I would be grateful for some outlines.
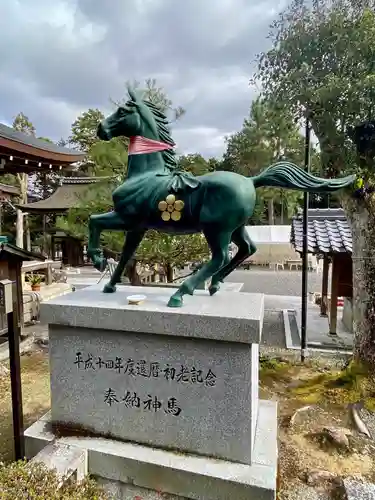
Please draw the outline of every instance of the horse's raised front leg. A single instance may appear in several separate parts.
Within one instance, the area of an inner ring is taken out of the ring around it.
[[[145,231],[129,231],[126,236],[125,242],[119,262],[110,280],[104,287],[103,292],[106,293],[112,293],[116,291],[116,283],[120,282],[125,267],[134,254],[137,248],[144,237]]]
[[[192,295],[199,284],[207,280],[221,268],[225,261],[228,250],[228,246],[230,242],[231,232],[217,232],[215,227],[209,231],[203,231],[211,251],[212,256],[211,260],[204,264],[200,270],[185,280],[179,288],[171,297],[168,304],[169,307],[180,307],[183,302],[183,295],[188,294]]]
[[[89,220],[89,235],[87,255],[91,259],[94,266],[99,271],[103,272],[107,264],[106,260],[103,256],[100,247],[100,239],[102,231],[106,230],[125,231],[126,227],[124,222],[116,212],[112,211],[104,214],[92,215]]]
[[[220,288],[220,282],[224,280],[231,272],[247,258],[255,253],[257,249],[255,245],[251,239],[247,231],[245,226],[242,226],[233,232],[232,238],[232,242],[235,243],[238,248],[238,250],[235,256],[213,276],[209,290],[211,295],[215,294]]]

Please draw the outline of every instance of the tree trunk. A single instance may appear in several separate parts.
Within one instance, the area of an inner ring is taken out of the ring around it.
[[[274,225],[274,203],[273,199],[269,199],[268,202],[268,221],[269,225]]]
[[[23,219],[23,215],[22,211],[17,209],[16,214],[16,244],[18,247],[23,248],[24,246],[24,240],[23,235],[24,237]]]
[[[16,231],[16,245],[20,247],[20,248],[24,248],[24,216],[21,210],[17,210]],[[27,202],[28,175],[23,173],[17,175],[17,179],[19,184],[20,192],[20,204],[26,204]]]
[[[280,222],[282,226],[284,223],[284,208],[285,210],[284,203],[285,205],[284,195],[282,191],[281,189],[280,195],[281,203],[281,207]]]
[[[355,337],[354,342],[354,353],[355,359],[363,363],[369,367],[372,372],[375,372],[375,260],[374,256],[375,240],[375,200],[364,201],[351,198],[344,201],[346,212],[352,227],[353,253],[352,251],[353,265],[353,325]]]
[[[172,264],[166,264],[166,275],[167,281],[168,283],[172,283],[174,279],[174,273],[173,266],[170,265]]]
[[[142,284],[140,277],[137,272],[137,261],[134,259],[129,262],[127,266],[126,265],[125,273],[131,284],[131,285],[136,286],[141,286]]]
[[[31,237],[30,230],[29,219],[27,215],[25,216],[24,217],[24,224],[26,239],[26,249],[27,251],[31,251]]]

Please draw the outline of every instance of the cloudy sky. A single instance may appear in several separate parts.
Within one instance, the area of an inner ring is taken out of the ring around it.
[[[181,153],[200,152],[205,156],[219,155],[223,152],[225,135],[239,129],[257,90],[249,86],[249,79],[254,68],[252,62],[258,52],[268,47],[267,35],[269,23],[286,4],[283,0],[9,0],[0,0],[0,122],[11,124],[13,117],[22,110],[36,126],[37,134],[56,140],[69,135],[71,122],[82,112],[91,107],[99,107],[104,113],[112,111],[108,98],[119,99],[124,95],[124,81],[154,78],[164,87],[175,105],[183,106],[187,113],[174,128],[174,137]]]

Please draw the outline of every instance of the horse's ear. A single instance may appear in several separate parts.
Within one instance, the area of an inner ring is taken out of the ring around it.
[[[130,97],[132,101],[136,102],[140,99],[139,98],[135,89],[134,89],[130,86],[128,86],[128,91],[129,97]]]

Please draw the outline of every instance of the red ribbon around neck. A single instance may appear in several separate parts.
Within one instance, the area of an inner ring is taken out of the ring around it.
[[[158,152],[165,150],[173,149],[175,146],[159,141],[150,139],[140,136],[130,136],[130,142],[128,150],[128,155],[147,154]]]

